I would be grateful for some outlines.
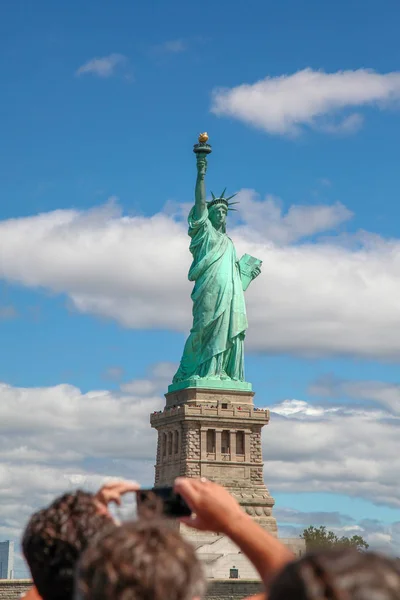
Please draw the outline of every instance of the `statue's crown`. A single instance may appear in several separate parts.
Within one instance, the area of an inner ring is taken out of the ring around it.
[[[236,196],[236,194],[231,195],[230,197],[226,198],[224,196],[226,189],[227,188],[225,188],[222,193],[219,197],[217,197],[211,192],[212,197],[211,201],[207,203],[207,208],[209,209],[213,206],[217,205],[218,204],[223,204],[227,209],[228,210],[237,210],[235,209],[230,208],[231,206],[238,203],[239,202],[229,202],[232,198]]]

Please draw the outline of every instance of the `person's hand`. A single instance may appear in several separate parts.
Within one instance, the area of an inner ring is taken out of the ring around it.
[[[269,586],[272,577],[288,563],[294,559],[293,553],[279,540],[273,535],[258,525],[250,516],[245,513],[236,501],[225,488],[204,478],[199,479],[177,478],[175,481],[174,490],[181,495],[194,513],[191,518],[180,519],[183,523],[201,530],[206,530],[227,535],[247,557],[257,570],[266,588]],[[259,595],[256,600],[262,600]]]
[[[20,599],[27,600],[42,600],[35,586],[31,586],[25,593],[20,594]]]
[[[261,272],[261,268],[259,266],[255,266],[252,271],[251,274],[252,274],[252,278],[255,279]]]
[[[124,494],[134,492],[140,489],[140,485],[135,482],[120,480],[108,482],[101,487],[95,495],[94,499],[100,513],[104,514],[108,514],[108,505],[112,502],[119,506],[121,505],[121,498]]]
[[[228,533],[230,527],[236,522],[238,518],[247,518],[247,516],[233,497],[225,488],[204,478],[199,479],[183,478],[176,478],[174,486],[174,491],[180,494],[187,503],[193,513],[192,517],[182,518],[181,521],[191,527],[201,530],[217,532]]]
[[[198,174],[200,177],[204,177],[206,173],[207,169],[207,160],[205,155],[198,154],[197,157],[197,168]]]

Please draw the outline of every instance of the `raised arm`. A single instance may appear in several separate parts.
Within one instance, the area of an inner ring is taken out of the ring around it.
[[[207,161],[206,154],[198,152],[197,155],[197,176],[195,190],[195,203],[194,216],[196,220],[199,220],[204,214],[206,210],[206,199],[205,180],[205,176],[207,168]]]
[[[246,514],[225,488],[204,478],[199,479],[177,478],[174,487],[176,492],[181,494],[195,515],[195,518],[185,518],[181,520],[188,525],[197,529],[223,533],[232,539],[232,540],[248,558],[257,570],[266,588],[281,569],[295,558],[292,552],[275,537],[263,529]],[[256,600],[260,600],[259,595]]]

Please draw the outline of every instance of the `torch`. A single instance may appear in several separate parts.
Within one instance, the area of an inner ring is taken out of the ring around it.
[[[213,151],[212,150],[211,145],[207,143],[209,138],[208,134],[205,132],[199,135],[198,139],[198,143],[194,144],[194,146],[193,150],[197,157],[200,158],[204,158],[209,154]]]

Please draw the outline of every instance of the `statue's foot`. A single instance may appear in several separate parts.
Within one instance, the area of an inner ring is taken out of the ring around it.
[[[220,376],[220,379],[223,380],[228,380],[232,379],[225,373],[227,372],[222,372]]]

